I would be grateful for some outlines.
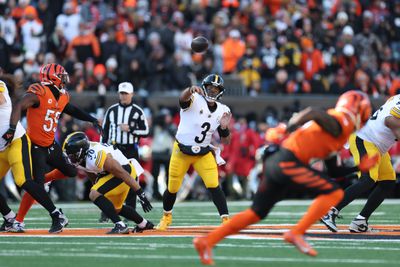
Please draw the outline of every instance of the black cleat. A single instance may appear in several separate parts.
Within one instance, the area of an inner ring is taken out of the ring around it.
[[[52,220],[52,224],[49,230],[49,233],[58,233],[62,232],[62,229],[68,225],[68,219],[63,213],[61,209],[60,210],[55,212],[52,215],[51,213]]]
[[[147,221],[146,226],[143,228],[141,228],[137,225],[133,228],[132,233],[140,233],[146,230],[150,230],[154,229],[155,226],[154,225],[151,221]]]
[[[129,229],[127,225],[122,225],[118,223],[116,223],[113,229],[112,229],[108,232],[106,233],[109,234],[129,234]]]
[[[0,227],[0,232],[8,232],[12,227],[15,220],[15,217],[11,219],[7,219],[3,217],[4,218],[4,222],[3,223]]]

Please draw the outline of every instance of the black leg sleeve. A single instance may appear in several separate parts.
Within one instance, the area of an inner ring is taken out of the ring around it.
[[[129,191],[128,195],[125,201],[125,204],[132,207],[132,208],[136,209],[137,196],[134,190],[131,188]]]
[[[125,205],[124,204],[119,213],[119,215],[120,215],[124,217],[129,220],[133,221],[137,224],[139,224],[143,221],[143,217],[137,213],[135,209],[129,206]]]
[[[110,201],[105,197],[102,195],[98,196],[93,203],[105,214],[106,214],[107,217],[111,219],[113,223],[118,223],[116,222],[122,221],[116,212],[114,207],[111,201]]]
[[[23,189],[27,192],[41,205],[51,214],[56,208],[54,204],[44,189],[43,185],[40,185],[32,180],[27,180],[22,186]]]
[[[343,199],[336,207],[339,211],[345,207],[355,199],[359,197],[364,193],[371,189],[374,185],[375,181],[369,177],[363,177],[358,180],[358,182],[346,188],[345,193]]]
[[[374,189],[369,196],[367,201],[363,209],[360,214],[362,216],[368,219],[371,215],[380,205],[384,200],[387,196],[388,197],[395,187],[395,182],[394,180],[392,181],[382,181],[378,182],[376,187]]]
[[[220,187],[221,186],[218,186],[214,188],[208,188],[208,190],[210,193],[213,201],[220,215],[227,215],[229,214],[226,200],[225,196],[223,192]]]
[[[171,211],[173,209],[174,203],[175,203],[177,194],[176,193],[172,193],[168,191],[168,189],[164,192],[163,197],[163,207],[164,211]]]
[[[6,200],[2,194],[0,194],[0,213],[4,216],[8,214],[11,210],[6,201]]]
[[[77,175],[77,168],[73,165],[69,163],[69,161],[63,153],[61,147],[55,142],[50,150],[50,156],[49,154],[48,164],[55,168],[59,170],[65,175],[69,177],[76,177]]]

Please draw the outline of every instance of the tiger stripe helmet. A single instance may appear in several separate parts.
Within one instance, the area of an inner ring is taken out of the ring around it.
[[[64,67],[58,64],[54,63],[50,63],[50,64],[43,65],[40,69],[39,74],[41,83],[47,85],[54,85],[58,90],[62,90],[69,81],[69,76]]]
[[[343,112],[350,116],[357,130],[364,126],[364,125],[368,120],[371,115],[372,110],[371,105],[369,98],[367,94],[360,91],[352,90],[345,93],[340,96],[335,107],[335,110]]]

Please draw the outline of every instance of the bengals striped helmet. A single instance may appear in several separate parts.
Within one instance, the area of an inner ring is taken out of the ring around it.
[[[349,115],[354,123],[357,130],[364,126],[371,114],[372,109],[370,101],[368,95],[361,91],[351,90],[341,95],[338,100],[335,109],[343,112]]]
[[[61,65],[55,63],[52,63],[44,65],[40,68],[39,74],[41,83],[45,84],[46,85],[53,85],[59,90],[64,89],[65,85],[70,82],[68,73],[65,70]]]

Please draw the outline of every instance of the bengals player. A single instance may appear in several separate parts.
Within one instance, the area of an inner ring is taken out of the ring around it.
[[[288,132],[293,131],[282,144],[281,149],[266,160],[265,165],[266,170],[251,207],[235,216],[226,224],[219,227],[204,237],[195,238],[193,242],[203,264],[213,264],[212,249],[217,243],[225,237],[235,233],[249,225],[257,222],[266,217],[275,204],[283,198],[290,185],[314,195],[315,199],[302,219],[289,231],[282,235],[285,241],[292,244],[301,252],[310,256],[316,256],[317,252],[304,240],[304,234],[309,227],[330,209],[332,203],[337,203],[343,198],[343,190],[334,182],[330,178],[328,174],[311,168],[308,164],[315,159],[327,159],[342,148],[352,132],[360,128],[367,120],[371,111],[371,106],[367,95],[358,91],[348,91],[340,97],[335,108],[325,111],[308,108],[302,111],[291,119],[288,124]],[[379,157],[376,155],[371,157],[367,156],[363,158],[357,168],[364,171],[373,167],[377,162]],[[354,171],[354,167],[348,171]]]
[[[31,140],[32,144],[31,149],[34,180],[40,184],[44,183],[46,168],[47,164],[56,169],[53,173],[54,178],[58,178],[67,176],[74,177],[77,175],[77,170],[63,155],[60,145],[55,142],[55,134],[60,116],[63,112],[84,121],[92,122],[99,132],[101,132],[101,127],[97,119],[73,105],[69,103],[70,97],[65,87],[69,80],[68,74],[60,64],[50,63],[42,66],[40,70],[40,82],[30,85],[26,93],[18,103],[12,113],[10,123],[10,138],[12,138],[12,130],[20,119],[22,110],[27,110],[27,133]],[[23,219],[33,202],[33,199],[27,195],[22,201],[16,222],[22,223]]]
[[[17,123],[16,126],[10,126],[10,117],[13,106],[12,99],[18,85],[15,82],[13,76],[4,74],[0,78],[0,134],[3,138],[0,138],[0,177],[3,177],[11,169],[16,185],[32,195],[50,214],[53,220],[49,233],[59,233],[67,222],[67,220],[60,210],[56,208],[43,187],[34,182],[32,176],[31,142],[20,122]],[[14,228],[15,219],[16,215],[8,206],[5,198],[0,195],[0,211],[4,217],[4,222],[0,229],[0,231],[22,232]]]

